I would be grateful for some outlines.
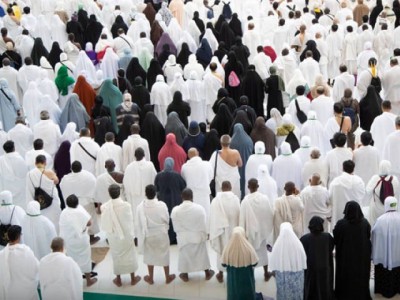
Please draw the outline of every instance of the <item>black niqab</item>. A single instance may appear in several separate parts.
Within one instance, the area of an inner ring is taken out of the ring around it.
[[[58,42],[53,42],[51,50],[48,56],[48,60],[51,65],[53,68],[54,69],[56,64],[59,62],[60,62],[60,54],[63,53],[63,52],[60,47]]]

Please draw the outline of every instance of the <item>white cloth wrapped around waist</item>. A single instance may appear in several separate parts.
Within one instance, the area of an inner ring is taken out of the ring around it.
[[[204,232],[200,232],[184,231],[186,232],[181,232],[177,233],[177,237],[178,247],[181,248],[189,244],[198,244],[206,241],[207,239],[207,234]]]

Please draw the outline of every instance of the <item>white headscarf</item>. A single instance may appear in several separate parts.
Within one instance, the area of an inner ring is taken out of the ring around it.
[[[66,127],[63,133],[61,138],[61,142],[68,140],[72,145],[72,142],[79,138],[79,134],[76,130],[77,126],[74,122],[70,122],[68,123],[67,123]]]
[[[303,136],[301,139],[300,146],[301,144],[301,148],[307,148],[311,147],[311,141],[310,137],[306,136]]]
[[[94,83],[96,80],[96,71],[95,67],[90,59],[87,55],[85,51],[81,50],[79,53],[74,72],[75,79],[76,78],[81,74],[81,71],[85,70],[85,77],[90,84]]]
[[[306,259],[306,255],[302,244],[294,232],[291,223],[285,222],[280,225],[280,233],[275,243],[270,257],[269,264],[269,269],[273,271],[288,272],[298,272],[303,270],[307,268]]]
[[[182,99],[185,101],[189,100],[190,94],[188,89],[181,73],[175,73],[173,82],[172,83],[170,87],[171,93],[173,96],[176,91],[180,91],[182,94]]]
[[[41,215],[40,206],[39,202],[37,201],[30,201],[27,205],[26,214],[31,217],[33,217]]]
[[[258,261],[258,257],[253,247],[246,238],[245,232],[242,227],[235,227],[232,232],[231,238],[230,239],[222,253],[221,260],[222,264],[223,264],[237,268],[252,266],[256,265]]]
[[[119,58],[112,48],[107,48],[105,54],[101,63],[100,68],[103,72],[103,77],[106,79],[113,79],[117,77],[118,66]]]
[[[285,156],[291,155],[292,153],[291,147],[289,143],[285,142],[282,142],[281,147],[280,145],[281,154]]]
[[[13,197],[11,192],[7,190],[0,192],[0,205],[9,205],[13,204]]]
[[[254,146],[254,150],[255,154],[261,154],[261,155],[265,154],[265,146],[264,142],[260,141],[257,141]]]
[[[379,165],[379,176],[386,176],[391,174],[391,168],[392,170],[391,162],[386,160],[382,160]]]

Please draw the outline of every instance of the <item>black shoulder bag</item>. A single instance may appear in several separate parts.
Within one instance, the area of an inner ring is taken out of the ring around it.
[[[6,246],[9,241],[8,236],[8,231],[11,226],[11,223],[15,209],[15,204],[10,218],[9,224],[4,224],[0,222],[0,245],[2,246]]]
[[[296,115],[298,119],[301,124],[305,123],[307,121],[307,117],[305,113],[300,109],[297,99],[295,99],[296,111]]]
[[[40,210],[46,209],[52,205],[53,197],[53,189],[52,191],[52,195],[50,195],[45,191],[41,188],[41,183],[44,172],[45,171],[43,171],[40,178],[39,186],[37,187],[35,187],[31,179],[30,177],[30,179],[32,184],[34,188],[34,200],[38,201],[40,205]]]

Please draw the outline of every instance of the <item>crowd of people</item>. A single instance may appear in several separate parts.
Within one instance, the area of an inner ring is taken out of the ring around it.
[[[105,232],[113,261],[114,285],[123,286],[122,275],[129,274],[131,286],[142,279],[137,274],[140,253],[149,270],[142,280],[154,284],[155,265],[163,267],[166,285],[177,278],[170,271],[170,245],[178,244],[178,278],[187,283],[191,272],[204,271],[206,281],[214,277],[222,283],[227,272],[227,299],[263,299],[255,289],[254,267],[262,267],[265,281],[275,278],[278,300],[317,299],[370,299],[371,261],[375,282],[374,292],[390,298],[400,292],[400,213],[398,209],[400,165],[400,2],[329,0],[234,0],[230,2],[199,0],[15,0],[1,0],[0,5],[0,264],[0,299],[38,299],[37,289],[39,281],[42,299],[83,299],[82,274],[88,287],[96,284],[97,276],[91,258],[91,246],[100,240],[99,231]],[[217,275],[211,268],[208,245],[217,255]]]

